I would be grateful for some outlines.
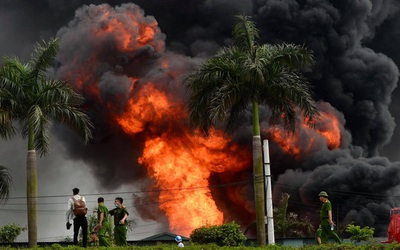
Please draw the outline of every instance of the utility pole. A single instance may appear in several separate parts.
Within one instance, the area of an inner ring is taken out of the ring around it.
[[[268,229],[267,231],[268,233],[268,244],[270,245],[274,245],[275,243],[274,228],[273,211],[272,194],[272,186],[271,175],[270,166],[269,147],[268,140],[263,140],[264,158],[264,162],[265,182],[266,204],[267,215],[267,219],[266,221]]]

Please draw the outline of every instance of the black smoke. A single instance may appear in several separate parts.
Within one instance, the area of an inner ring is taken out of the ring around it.
[[[330,150],[320,150],[303,157],[300,162],[292,162],[281,165],[277,173],[290,169],[278,176],[275,188],[275,198],[281,192],[290,192],[292,201],[292,209],[302,211],[310,217],[315,218],[304,205],[315,206],[314,213],[318,211],[319,204],[315,202],[319,191],[324,190],[329,192],[338,216],[333,219],[346,223],[353,222],[363,226],[374,226],[378,235],[384,235],[387,228],[388,212],[391,207],[398,206],[397,194],[400,166],[399,162],[391,162],[385,157],[380,156],[379,151],[392,140],[395,129],[395,119],[390,111],[393,92],[397,86],[399,72],[396,62],[394,44],[388,42],[394,34],[389,32],[386,27],[395,28],[399,15],[399,4],[396,0],[383,3],[375,1],[259,1],[256,8],[255,19],[262,31],[261,37],[263,42],[277,43],[282,42],[291,42],[305,45],[314,51],[318,63],[309,75],[318,101],[327,102],[343,115],[345,129],[351,133],[351,144],[342,144],[340,149]],[[385,42],[392,50],[384,52]]]
[[[128,97],[126,89],[130,87],[124,76],[135,76],[155,80],[161,84],[170,83],[163,87],[179,93],[179,98],[184,98],[184,94],[179,86],[182,77],[168,75],[158,70],[159,60],[166,56],[176,58],[185,65],[177,65],[176,69],[183,73],[205,58],[214,54],[219,47],[229,45],[233,22],[232,15],[243,14],[251,15],[260,31],[260,43],[292,42],[305,45],[314,51],[317,63],[307,75],[312,83],[316,98],[323,105],[329,104],[342,118],[342,135],[345,139],[340,148],[333,150],[323,147],[297,159],[284,155],[277,145],[271,145],[275,197],[280,197],[280,192],[290,192],[290,208],[315,219],[320,204],[316,196],[320,190],[326,190],[330,194],[338,220],[344,222],[354,221],[360,225],[376,227],[378,235],[384,235],[388,222],[388,209],[400,205],[396,198],[399,192],[398,182],[400,170],[396,139],[400,137],[395,121],[399,118],[397,111],[399,106],[397,85],[399,72],[400,50],[398,46],[400,25],[400,5],[396,0],[382,1],[353,1],[257,0],[253,1],[197,0],[193,1],[175,0],[162,1],[148,0],[138,0],[129,5],[121,5],[127,1],[107,1],[111,8],[133,8],[144,18],[157,21],[160,33],[157,41],[165,42],[165,47],[158,51],[153,48],[143,48],[135,54],[119,54],[112,40],[97,41],[81,31],[90,24],[85,23],[93,10],[106,1],[64,1],[60,0],[24,1],[9,1],[0,2],[0,19],[3,27],[0,42],[0,55],[6,55],[17,50],[22,57],[40,37],[46,38],[57,34],[62,38],[64,55],[79,52],[84,60],[87,52],[95,48],[103,58],[97,58],[99,64],[88,72],[97,76],[96,82],[101,88],[103,101],[113,103],[116,109],[122,109]],[[143,141],[141,137],[127,137],[123,131],[109,123],[110,115],[103,104],[96,103],[96,99],[88,97],[88,111],[96,125],[94,143],[84,148],[74,136],[65,131],[58,131],[58,135],[64,140],[69,149],[70,157],[85,160],[93,169],[94,176],[103,185],[114,188],[122,182],[140,181],[146,178],[146,173],[131,160],[140,157]],[[234,137],[248,145],[251,139],[251,118]],[[59,76],[68,75],[69,69],[63,73],[66,67],[84,67],[88,65],[81,62],[72,65],[66,58],[60,58]],[[249,178],[247,172],[237,178]],[[267,127],[265,118],[262,123]],[[253,208],[247,208],[249,214]],[[111,84],[114,80],[118,85]]]

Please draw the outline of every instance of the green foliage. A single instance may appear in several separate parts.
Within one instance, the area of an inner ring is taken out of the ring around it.
[[[8,198],[9,194],[9,190],[12,183],[12,179],[8,169],[5,167],[0,165],[0,201],[5,200]],[[1,121],[1,116],[0,119]],[[1,133],[0,136],[1,138]],[[1,124],[0,126],[1,128]]]
[[[57,241],[58,242],[62,243],[63,242],[73,242],[73,238],[71,236],[67,236],[65,237],[59,237]]]
[[[288,237],[298,237],[313,236],[314,227],[310,221],[307,217],[300,217],[298,214],[288,211],[288,207],[290,195],[287,193],[283,193],[281,199],[277,205],[273,209],[274,216],[275,236],[283,238]]]
[[[87,214],[88,228],[88,239],[89,245],[95,245],[97,244],[96,239],[93,238],[92,232],[93,232],[95,227],[98,223],[97,216],[97,211],[98,210],[94,209],[93,213],[89,213]],[[82,239],[83,235],[81,234],[78,236],[80,237],[80,241],[82,241]]]
[[[3,225],[5,226],[0,227],[0,242],[5,243],[10,243],[14,242],[16,238],[20,235],[20,233],[26,230],[26,228],[14,223],[10,223],[12,224]]]
[[[12,138],[17,132],[21,134],[22,138],[27,139],[27,147],[28,151],[26,164],[27,174],[27,203],[28,221],[34,222],[28,224],[28,231],[29,247],[37,246],[37,200],[33,198],[38,196],[37,184],[38,186],[36,151],[40,152],[40,156],[46,155],[50,148],[50,130],[52,122],[61,123],[76,131],[88,143],[92,137],[91,131],[94,126],[89,117],[84,111],[80,109],[84,102],[84,98],[69,85],[67,80],[48,79],[48,68],[54,63],[59,47],[59,39],[50,39],[50,42],[43,41],[35,46],[34,51],[29,62],[25,63],[14,57],[4,57],[0,66],[0,138]]]
[[[196,229],[191,233],[190,237],[192,242],[199,244],[206,244],[213,243],[219,246],[238,246],[243,245],[246,240],[246,238],[240,229],[239,225],[234,222],[233,222],[219,226],[213,225],[215,226],[204,226]]]
[[[350,224],[349,224],[346,229],[345,231],[351,234],[350,240],[353,242],[356,242],[367,241],[373,236],[374,232],[374,228],[371,228],[367,226],[362,228],[359,227],[361,226],[357,226]]]
[[[63,247],[59,244],[56,243],[52,245],[51,248],[52,250],[56,250],[63,249]]]

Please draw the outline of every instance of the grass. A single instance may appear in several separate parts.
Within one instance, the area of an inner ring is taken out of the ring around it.
[[[276,245],[270,245],[262,247],[241,246],[235,247],[227,247],[229,246],[220,247],[214,244],[203,245],[187,244],[184,248],[188,250],[257,250],[396,250],[400,249],[400,244],[395,243],[391,244],[383,244],[375,242],[369,242],[367,243],[358,245],[351,243],[337,244],[315,245],[305,245],[301,247],[297,247]],[[140,246],[130,245],[123,247],[96,247],[88,247],[88,249],[94,249],[121,250],[126,250],[130,249],[141,250],[175,250],[180,249],[174,244],[163,244],[159,245],[145,246]],[[63,249],[74,250],[81,250],[86,249],[81,247],[69,245],[70,246],[63,246],[59,244],[52,244],[54,245],[32,248],[30,249],[53,250]],[[22,248],[8,246],[4,246],[0,248],[1,249],[13,250]]]

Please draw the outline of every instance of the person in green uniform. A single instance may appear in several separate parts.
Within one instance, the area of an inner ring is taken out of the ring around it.
[[[99,197],[97,201],[98,201],[98,206],[97,213],[98,225],[95,227],[98,229],[97,236],[98,234],[99,244],[101,246],[111,246],[110,242],[109,242],[107,237],[105,235],[109,230],[110,225],[108,221],[108,216],[109,212],[107,208],[104,204],[104,199],[103,197]]]
[[[316,231],[315,235],[316,239],[316,243],[319,244],[321,244],[321,232],[322,234],[321,224],[319,224],[319,226],[317,230]]]
[[[114,216],[114,237],[116,245],[121,246],[123,246],[127,244],[127,238],[126,240],[127,230],[127,224],[126,219],[129,214],[126,208],[122,205],[123,203],[123,198],[119,197],[117,197],[114,202],[115,208],[109,211],[110,215]]]
[[[321,212],[320,210],[321,227],[322,231],[321,232],[321,242],[325,244],[328,240],[329,235],[330,236],[334,238],[335,242],[340,243],[342,243],[338,235],[334,232],[333,227],[335,225],[332,219],[332,207],[331,203],[328,199],[328,195],[326,191],[321,191],[319,194],[319,198],[322,203]]]

